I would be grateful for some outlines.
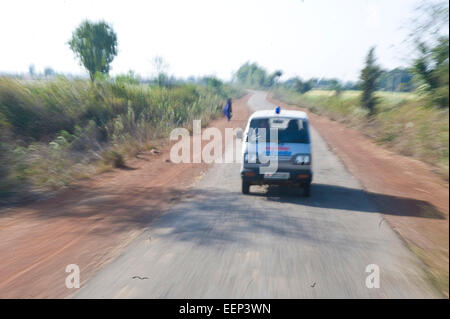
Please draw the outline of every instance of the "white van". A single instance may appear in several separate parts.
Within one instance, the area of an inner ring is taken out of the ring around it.
[[[269,184],[282,185],[286,184],[302,188],[304,196],[310,196],[310,185],[312,181],[312,168],[311,145],[308,118],[306,113],[300,111],[282,110],[279,106],[274,110],[266,111],[258,111],[252,114],[249,119],[243,135],[243,146],[242,153],[243,159],[241,167],[242,189],[242,194],[248,194],[252,185],[262,185]]]

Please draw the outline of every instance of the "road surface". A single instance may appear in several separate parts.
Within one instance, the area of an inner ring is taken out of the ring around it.
[[[127,248],[125,252],[81,287],[73,297],[80,298],[431,298],[439,296],[427,281],[420,263],[383,219],[358,182],[346,169],[315,130],[311,127],[314,165],[314,177],[310,198],[302,198],[301,191],[252,186],[250,195],[242,195],[238,164],[215,164],[191,191],[189,198],[182,201],[153,224]],[[380,268],[380,288],[367,288],[366,283],[366,266],[374,264]],[[274,108],[267,100],[265,92],[254,92],[248,103],[253,110]]]

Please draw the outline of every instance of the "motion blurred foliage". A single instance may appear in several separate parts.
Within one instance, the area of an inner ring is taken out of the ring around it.
[[[378,98],[374,94],[377,88],[377,83],[378,79],[381,74],[381,68],[376,64],[375,53],[375,47],[370,48],[366,58],[365,67],[361,70],[361,74],[360,76],[362,93],[361,96],[361,105],[368,109],[369,115],[373,115],[375,111],[375,107],[378,102]]]
[[[415,26],[410,37],[416,47],[416,53],[417,57],[414,61],[412,67],[416,82],[418,83],[418,92],[426,97],[434,104],[440,107],[449,107],[449,36],[448,32],[449,28],[449,1],[431,2],[425,2],[417,8],[418,16],[413,22]]]
[[[247,88],[269,88],[275,85],[278,79],[278,78],[282,76],[282,70],[277,70],[269,75],[266,70],[255,63],[247,62],[241,66],[236,73],[235,76],[238,84]]]
[[[303,80],[299,77],[293,77],[277,85],[294,90],[300,93],[305,93],[311,90],[328,90],[333,91],[337,94],[339,94],[343,91],[352,90],[360,90],[362,85],[362,81],[355,82],[349,81],[343,82],[336,78],[312,78],[308,80]],[[412,92],[415,88],[413,78],[413,74],[408,68],[399,68],[401,67],[390,70],[380,70],[380,75],[377,79],[376,84],[376,89],[380,91],[403,92]]]
[[[414,91],[415,87],[413,83],[413,74],[409,69],[399,67],[391,70],[382,70],[378,79],[377,84],[377,90],[385,91],[398,92],[409,92]]]
[[[196,82],[202,86],[206,86],[206,88],[210,93],[216,94],[225,99],[235,97],[240,97],[244,95],[245,91],[240,88],[226,84],[214,76],[207,76],[201,78]]]
[[[235,97],[242,93],[217,79],[209,81],[208,85],[189,83],[181,83],[168,87],[139,84],[139,78],[131,72],[113,79],[105,77],[96,78],[95,82],[68,79],[62,76],[44,81],[20,81],[5,77],[0,77],[0,198],[9,195],[57,188],[98,171],[114,166],[123,166],[126,155],[131,156],[150,147],[154,140],[166,137],[173,127],[192,125],[192,119],[201,119],[203,123],[207,123],[218,115],[227,97]]]
[[[297,77],[292,80],[294,80],[293,85],[293,89],[297,92],[303,94],[313,89],[314,84],[312,80],[304,81]]]
[[[344,91],[339,95],[334,94],[333,91],[315,90],[302,94],[286,88],[280,87],[274,91],[274,97],[288,103],[304,107],[310,111],[330,118],[360,130],[367,136],[379,143],[401,154],[414,157],[434,166],[437,172],[447,179],[449,172],[449,110],[429,105],[426,97],[414,93],[377,91],[373,94],[379,101],[375,113],[371,118],[367,117],[369,110],[361,106],[360,99],[361,91]]]

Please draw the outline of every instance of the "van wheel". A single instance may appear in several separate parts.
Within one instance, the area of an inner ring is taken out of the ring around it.
[[[250,184],[248,182],[242,181],[242,193],[245,194],[249,194],[250,186]]]
[[[306,197],[310,197],[310,189],[311,187],[309,183],[303,186],[303,196]]]

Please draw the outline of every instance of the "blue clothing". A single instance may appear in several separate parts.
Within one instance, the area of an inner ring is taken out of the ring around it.
[[[228,100],[224,108],[223,112],[225,116],[226,116],[229,121],[232,115],[232,111],[231,102],[232,101]]]

